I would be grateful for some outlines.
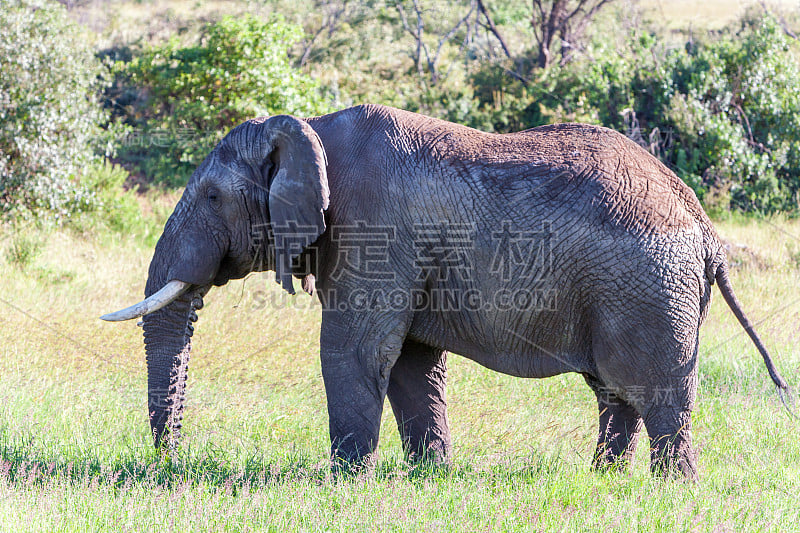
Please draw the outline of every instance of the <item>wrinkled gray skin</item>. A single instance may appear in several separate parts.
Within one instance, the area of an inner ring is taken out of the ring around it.
[[[192,289],[167,307],[144,318],[151,424],[157,446],[179,434],[192,323],[208,289],[257,270],[275,270],[278,281],[291,293],[293,274],[309,292],[315,287],[323,308],[320,345],[334,459],[359,463],[374,458],[384,397],[388,395],[408,454],[446,461],[451,447],[445,402],[446,351],[456,352],[496,371],[523,377],[547,377],[566,372],[580,372],[597,395],[600,424],[595,466],[627,463],[644,425],[650,437],[653,471],[675,472],[694,480],[698,474],[689,431],[697,384],[698,329],[705,317],[714,281],[761,351],[775,384],[787,389],[733,295],[724,250],[693,192],[651,155],[621,135],[605,128],[574,124],[547,126],[516,134],[494,135],[403,111],[370,104],[307,120],[284,116],[248,121],[231,131],[196,170],[157,244],[145,289],[148,297],[172,279],[192,283]],[[472,295],[486,303],[496,294],[530,294],[545,295],[538,301],[443,310],[443,295]],[[409,305],[379,305],[382,294],[424,294]],[[390,228],[385,241],[368,251],[363,244],[376,244],[363,228]],[[263,239],[254,238],[268,222],[273,226]]]

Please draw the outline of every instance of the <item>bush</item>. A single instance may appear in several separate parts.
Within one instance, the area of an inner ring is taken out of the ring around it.
[[[41,252],[43,246],[43,242],[40,238],[24,234],[18,234],[13,239],[10,246],[6,251],[5,255],[8,262],[12,265],[20,270],[26,270],[35,260]]]
[[[565,78],[573,96],[578,89],[586,91],[601,123],[629,134],[655,153],[702,197],[711,192],[724,195],[732,208],[766,212],[797,209],[796,196],[800,182],[800,68],[780,27],[772,17],[744,20],[738,31],[731,31],[712,41],[687,43],[684,48],[661,50],[654,35],[633,36],[627,54],[603,53],[572,81]]]
[[[92,207],[93,197],[78,181],[84,168],[93,161],[104,134],[101,125],[107,121],[107,115],[98,101],[98,94],[107,81],[107,70],[95,56],[81,28],[70,21],[64,8],[57,3],[41,0],[7,0],[0,11],[0,214],[6,218],[42,216],[61,221],[71,213]]]
[[[136,190],[125,190],[124,185],[129,175],[127,170],[106,160],[94,164],[87,169],[83,183],[87,189],[96,196],[95,207],[92,216],[100,220],[109,229],[115,232],[128,234],[135,233],[142,228],[143,223],[141,209],[136,197]]]
[[[126,121],[135,128],[121,149],[121,156],[152,180],[174,186],[184,185],[187,177],[228,130],[244,120],[258,116],[286,113],[301,115],[313,115],[330,111],[330,103],[316,82],[293,67],[286,51],[304,36],[299,27],[289,25],[278,18],[267,21],[248,15],[237,18],[225,17],[221,21],[205,26],[198,43],[187,46],[174,39],[162,46],[152,47],[144,51],[129,63],[119,65],[118,73],[141,91],[142,99],[126,107]]]
[[[797,59],[799,53],[772,17],[746,18],[737,30],[731,30],[705,42],[690,41],[683,47],[669,49],[657,35],[634,29],[620,49],[603,36],[591,45],[584,59],[538,73],[528,85],[506,79],[498,83],[497,69],[487,68],[473,75],[476,99],[470,117],[472,125],[506,132],[558,121],[576,121],[596,123],[622,131],[655,154],[697,192],[698,196],[717,207],[766,212],[797,209],[800,186],[800,66]]]

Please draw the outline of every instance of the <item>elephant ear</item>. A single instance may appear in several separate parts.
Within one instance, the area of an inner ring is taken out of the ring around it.
[[[268,185],[269,191],[268,202],[269,218],[274,239],[276,279],[290,295],[295,293],[292,280],[292,264],[326,229],[324,213],[329,204],[329,193],[326,169],[327,161],[323,145],[315,131],[305,122],[294,117],[283,115],[269,118],[264,123],[273,147],[270,158],[274,166],[264,164],[264,168],[271,168],[273,177]],[[303,286],[307,290],[313,284],[311,280],[304,280]]]

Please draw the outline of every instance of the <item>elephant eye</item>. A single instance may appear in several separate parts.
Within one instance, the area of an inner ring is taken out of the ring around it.
[[[214,207],[218,206],[220,198],[219,191],[214,187],[210,187],[207,191],[207,199],[209,203]]]

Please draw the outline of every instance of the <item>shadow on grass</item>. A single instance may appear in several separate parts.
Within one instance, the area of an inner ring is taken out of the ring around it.
[[[189,449],[182,449],[169,456],[159,454],[154,449],[132,448],[113,459],[102,459],[86,451],[68,454],[43,450],[34,446],[32,437],[17,437],[12,439],[0,431],[0,478],[15,486],[33,486],[51,483],[64,483],[92,487],[102,486],[125,489],[135,485],[147,487],[168,489],[184,485],[202,485],[235,493],[240,489],[294,482],[321,483],[331,477],[328,463],[313,462],[308,458],[300,456],[282,458],[278,461],[255,456],[249,457],[241,464],[233,464],[212,450],[201,454],[196,453]]]
[[[43,450],[33,445],[34,437],[11,437],[0,429],[0,480],[17,487],[45,486],[51,483],[64,483],[91,488],[109,487],[116,491],[136,486],[157,489],[170,489],[188,485],[203,486],[233,494],[277,485],[294,483],[321,484],[332,482],[356,482],[368,479],[380,481],[401,480],[420,484],[448,479],[466,479],[481,476],[523,481],[556,475],[568,466],[558,457],[505,458],[491,461],[480,460],[452,465],[438,465],[425,462],[409,463],[399,459],[380,460],[375,468],[360,473],[332,474],[329,461],[302,455],[269,458],[253,455],[236,464],[224,458],[224,453],[210,450],[197,453],[190,449],[180,449],[170,457],[158,454],[155,450],[134,448],[112,460],[101,459],[88,452],[68,454]]]

